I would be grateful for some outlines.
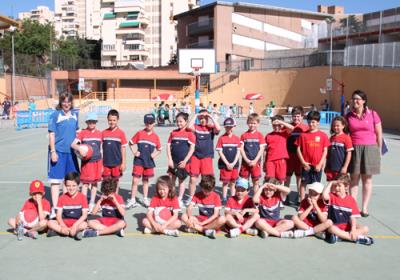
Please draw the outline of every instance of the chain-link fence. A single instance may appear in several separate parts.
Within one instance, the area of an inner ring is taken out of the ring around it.
[[[270,58],[260,59],[247,59],[238,61],[224,62],[217,63],[219,72],[225,72],[244,71],[278,69],[296,68],[300,68],[320,66],[325,66],[330,65],[330,52],[319,52],[311,54],[299,56],[287,57]],[[332,51],[332,65],[337,66],[344,66],[344,51]]]
[[[400,67],[400,42],[395,42],[391,43],[369,44],[347,47],[345,50],[345,66],[357,66],[380,67],[388,67],[395,68]]]

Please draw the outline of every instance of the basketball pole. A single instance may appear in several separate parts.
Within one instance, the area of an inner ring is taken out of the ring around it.
[[[195,113],[198,113],[200,110],[200,85],[199,87],[200,81],[200,77],[199,73],[196,73],[195,76],[196,89],[195,90]]]

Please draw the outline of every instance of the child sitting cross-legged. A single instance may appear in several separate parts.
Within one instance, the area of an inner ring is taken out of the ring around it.
[[[328,219],[328,210],[327,206],[324,202],[321,194],[324,188],[323,183],[315,182],[307,186],[308,192],[308,197],[302,200],[298,211],[298,215],[294,215],[292,219],[294,223],[297,230],[294,231],[294,238],[301,238],[314,235],[324,239],[323,234],[331,225],[332,227],[332,221]]]
[[[95,216],[100,209],[102,213],[102,217],[97,219],[87,221],[90,229],[85,230],[83,233],[83,238],[92,237],[96,237],[102,235],[116,234],[121,237],[125,236],[124,230],[127,225],[124,219],[125,211],[125,207],[124,202],[122,197],[116,193],[118,184],[118,180],[110,178],[107,178],[102,181],[101,188],[102,195],[95,205],[92,213]]]
[[[158,177],[156,184],[156,194],[151,200],[146,216],[147,217],[143,219],[144,231],[145,234],[156,233],[165,234],[165,235],[178,237],[179,233],[178,229],[181,225],[178,215],[180,210],[179,202],[177,197],[175,194],[175,190],[172,179],[167,175]]]
[[[294,227],[293,221],[280,218],[280,209],[279,204],[287,198],[285,197],[289,194],[290,190],[289,188],[283,185],[279,185],[279,183],[276,179],[272,178],[260,188],[258,190],[255,194],[253,198],[253,202],[258,206],[260,217],[256,222],[256,226],[260,231],[260,237],[265,238],[269,235],[284,238],[292,238],[294,233],[290,230]]]

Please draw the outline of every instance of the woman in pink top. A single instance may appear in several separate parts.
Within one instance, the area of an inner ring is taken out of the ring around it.
[[[352,110],[346,115],[349,125],[349,129],[354,148],[349,169],[351,176],[351,187],[350,191],[352,196],[357,200],[358,190],[358,185],[361,177],[362,185],[362,208],[361,215],[365,217],[369,216],[368,209],[368,205],[371,197],[372,189],[372,176],[380,173],[380,164],[382,140],[382,129],[381,120],[379,116],[375,111],[371,110],[367,107],[367,96],[362,90],[355,90],[352,95]]]

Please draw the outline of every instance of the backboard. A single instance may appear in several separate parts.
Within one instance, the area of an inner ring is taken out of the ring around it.
[[[179,73],[193,73],[197,69],[200,74],[210,74],[215,73],[215,49],[179,49],[178,56],[179,54]]]

